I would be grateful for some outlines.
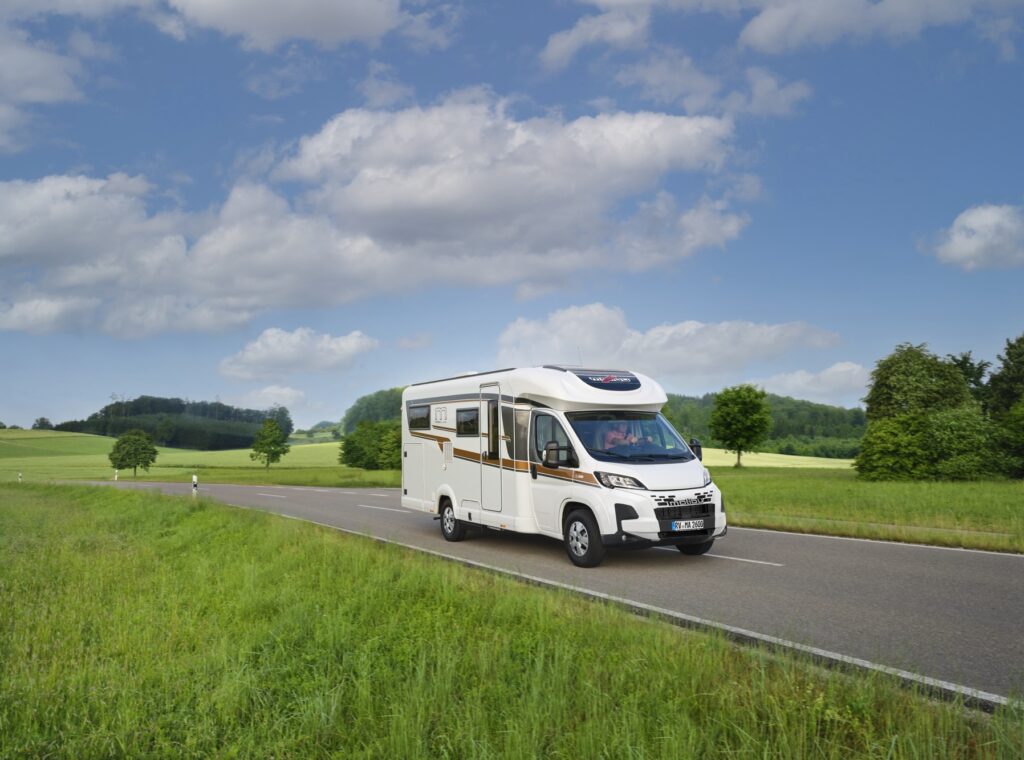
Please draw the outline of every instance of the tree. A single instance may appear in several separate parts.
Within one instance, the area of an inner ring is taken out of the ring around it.
[[[1024,333],[1013,340],[1007,340],[1005,353],[998,356],[1000,367],[990,375],[988,386],[987,401],[989,413],[996,417],[1000,417],[1010,411],[1013,406],[1024,397]]]
[[[263,462],[267,470],[271,464],[277,462],[290,451],[290,447],[287,443],[288,434],[284,432],[275,420],[267,418],[264,422],[253,443],[250,460]]]
[[[868,425],[855,465],[860,475],[868,480],[923,479],[970,480],[990,474],[998,461],[993,445],[995,431],[970,391],[968,374],[976,378],[984,375],[984,362],[975,363],[968,353],[945,361],[929,352],[924,345],[901,344],[888,356],[878,362],[872,374],[872,385],[866,397]]]
[[[53,425],[49,419],[45,417],[39,417],[32,423],[31,429],[36,430],[53,430]]]
[[[893,417],[922,410],[930,410],[958,407],[972,399],[967,382],[957,366],[941,359],[930,352],[924,344],[916,345],[905,343],[897,346],[891,354],[878,362],[871,376],[871,388],[865,398],[867,421]]]
[[[344,434],[352,433],[360,422],[399,421],[401,417],[401,399],[403,388],[399,387],[380,391],[359,397],[346,412],[341,423]]]
[[[951,354],[947,355],[946,360],[960,371],[968,385],[971,394],[979,402],[984,403],[987,389],[985,381],[985,376],[991,366],[991,362],[983,360],[974,361],[971,351],[967,351],[956,355]]]
[[[378,421],[361,421],[355,430],[345,436],[339,451],[339,462],[348,466],[371,470],[386,469],[399,469],[401,465],[401,427],[399,422]]]
[[[6,429],[7,427],[1,420],[0,423],[0,429]]]
[[[751,385],[740,385],[722,390],[716,397],[710,420],[711,432],[715,438],[737,454],[736,467],[741,467],[741,458],[743,451],[750,451],[767,438],[772,426],[771,410],[767,400],[767,393]]]
[[[289,411],[286,407],[279,405],[274,405],[267,413],[267,418],[274,421],[284,434],[286,439],[293,432],[294,426]]]
[[[147,471],[156,460],[158,452],[151,438],[142,430],[135,429],[127,431],[118,437],[109,456],[112,466],[117,469],[132,469],[135,478],[138,466]]]

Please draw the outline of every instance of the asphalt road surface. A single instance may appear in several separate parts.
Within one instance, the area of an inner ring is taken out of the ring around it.
[[[558,584],[566,585],[749,633],[852,658],[1001,697],[1024,695],[1024,556],[734,528],[704,557],[686,557],[673,548],[610,552],[601,567],[581,570],[570,563],[560,542],[548,538],[493,531],[471,531],[463,543],[446,543],[433,516],[401,508],[398,489],[333,489],[304,487],[201,485],[200,494],[233,505],[262,510],[380,538]],[[190,484],[120,482],[116,485],[181,494],[191,491]]]

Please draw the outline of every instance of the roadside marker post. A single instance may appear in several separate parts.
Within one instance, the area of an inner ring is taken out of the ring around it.
[[[192,476],[192,496],[195,498],[198,492],[198,477],[195,473]]]
[[[116,467],[114,473],[114,477],[113,479],[115,482],[118,481],[118,470]]]
[[[18,474],[18,483],[22,483],[23,481],[23,475],[21,471],[19,471]]]

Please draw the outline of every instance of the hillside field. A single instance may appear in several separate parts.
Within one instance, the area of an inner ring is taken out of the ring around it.
[[[734,454],[708,449],[704,460],[725,495],[728,519],[734,525],[1024,553],[1024,481],[992,481],[968,483],[933,482],[864,482],[857,478],[848,461],[769,454],[744,455],[745,467],[734,469]],[[399,471],[366,471],[337,464],[337,442],[299,445],[269,470],[251,461],[248,450],[205,452],[160,448],[156,465],[148,473],[139,470],[139,480],[186,482],[197,472],[201,483],[223,483],[352,487],[396,487],[401,483]],[[15,481],[20,470],[28,483],[56,480],[110,480],[113,475],[107,456],[114,439],[89,435],[43,431],[1,431],[0,436],[0,483]]]
[[[880,674],[823,670],[801,658],[733,645],[719,635],[686,631],[556,591],[541,589],[404,549],[253,511],[234,509],[210,501],[89,487],[0,484],[0,749],[0,758],[41,757],[542,757],[819,757],[1010,758],[1024,754],[1024,716],[1010,707],[982,717],[956,704],[936,703]]]

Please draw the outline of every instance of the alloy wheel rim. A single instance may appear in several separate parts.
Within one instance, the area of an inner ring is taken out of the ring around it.
[[[453,512],[453,510],[450,506],[445,509],[443,517],[443,524],[445,532],[450,534],[454,529],[455,522]]]
[[[585,525],[578,521],[574,521],[570,526],[569,533],[569,542],[570,548],[575,556],[584,556],[589,546],[589,536]]]

